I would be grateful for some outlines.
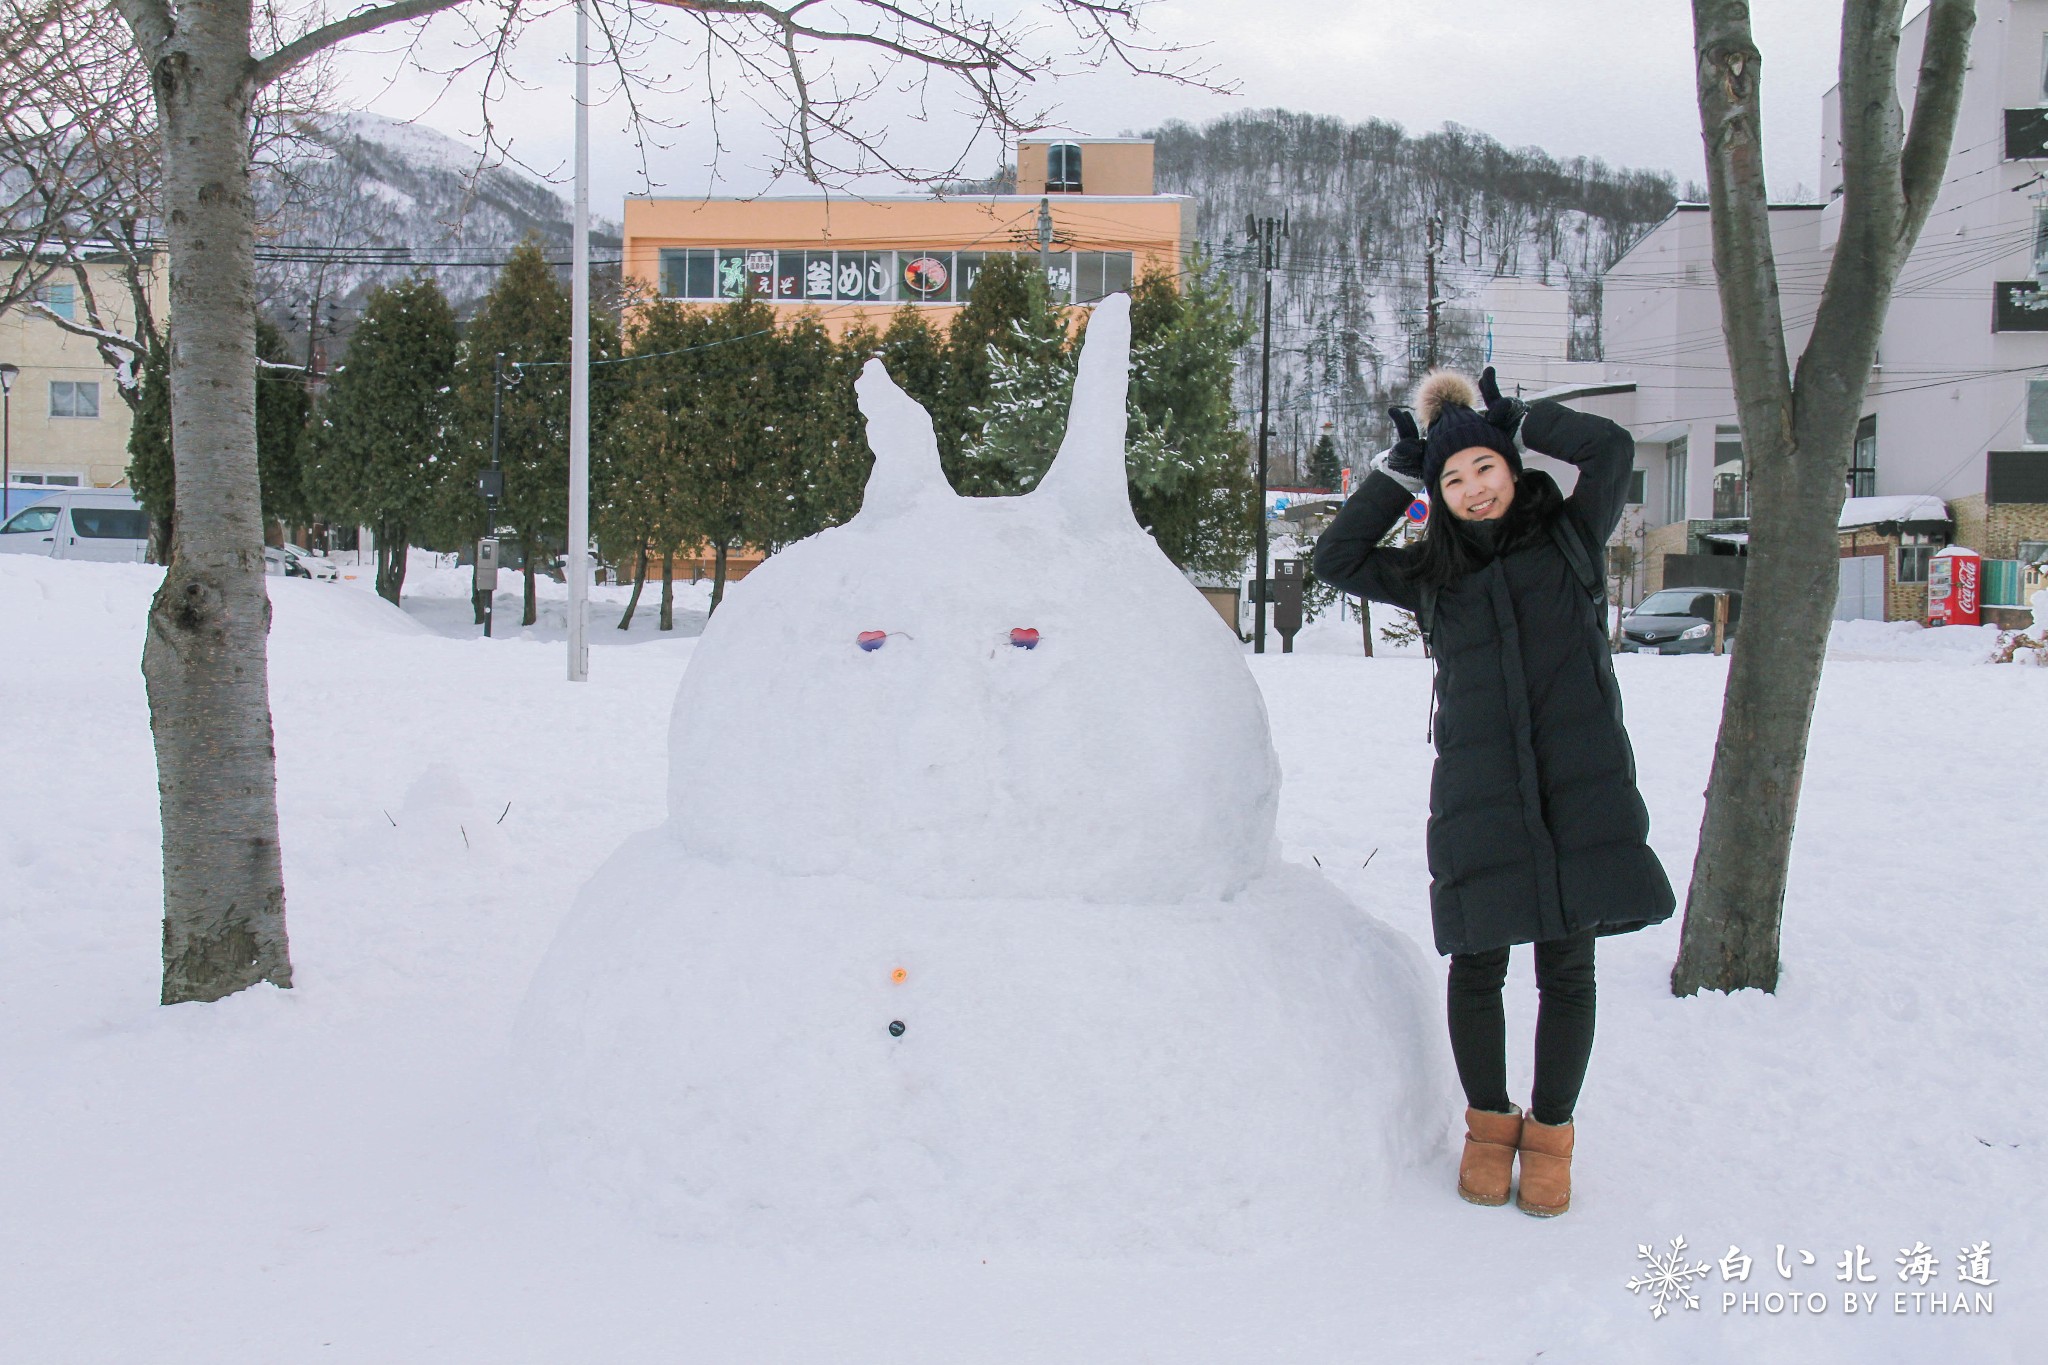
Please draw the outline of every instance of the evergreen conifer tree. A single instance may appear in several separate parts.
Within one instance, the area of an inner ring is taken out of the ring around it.
[[[344,361],[335,373],[319,413],[306,480],[313,503],[330,515],[339,515],[371,529],[376,543],[376,590],[395,605],[401,599],[408,545],[430,529],[454,475],[451,390],[458,351],[457,329],[451,305],[431,278],[420,276],[372,290]]]
[[[955,315],[947,334],[945,351],[950,379],[933,414],[944,470],[958,491],[968,495],[997,495],[1011,492],[1030,467],[1010,465],[1015,450],[990,451],[983,444],[988,416],[999,409],[1016,415],[1015,405],[1044,375],[1030,372],[1050,361],[1054,337],[1064,347],[1066,330],[1062,314],[1048,306],[1046,283],[1035,254],[990,252],[979,266],[967,305]],[[1027,474],[1033,484],[1044,464]],[[998,377],[1007,360],[1009,374]]]
[[[312,518],[304,481],[303,456],[310,407],[303,370],[268,367],[260,362],[283,366],[291,360],[282,335],[261,317],[256,323],[259,366],[256,401],[258,469],[264,521],[300,526]],[[134,411],[129,438],[128,483],[151,520],[151,562],[165,562],[175,501],[175,484],[170,441],[168,345],[147,355],[141,367],[140,396]]]
[[[680,475],[685,446],[699,421],[695,408],[700,399],[696,367],[709,352],[703,349],[712,336],[709,316],[668,299],[648,303],[636,312],[626,363],[620,367],[616,412],[595,448],[605,452],[593,471],[603,473],[603,483],[593,489],[593,520],[602,546],[622,563],[629,557],[635,565],[636,588],[621,628],[627,627],[652,560],[661,563],[662,590],[659,629],[673,629],[673,558],[691,537],[679,514]]]
[[[1337,491],[1342,481],[1342,467],[1332,435],[1326,430],[1320,435],[1311,453],[1309,473],[1309,480],[1312,485],[1326,491]]]
[[[1134,514],[1177,566],[1228,573],[1242,564],[1253,543],[1257,499],[1244,434],[1237,426],[1230,396],[1235,360],[1249,330],[1231,304],[1225,281],[1197,263],[1181,288],[1165,271],[1147,272],[1132,294],[1132,371],[1129,400],[1128,473]],[[1032,488],[1054,457],[1064,430],[1079,345],[1058,334],[1016,323],[1008,347],[989,347],[989,400],[972,411],[983,427],[968,448],[968,467],[983,483],[976,491],[1014,493]]]
[[[494,360],[504,354],[507,379],[501,397],[500,457],[505,492],[497,507],[500,524],[511,527],[520,544],[524,570],[522,625],[537,621],[535,576],[543,559],[561,546],[566,527],[571,330],[571,301],[536,240],[530,238],[512,252],[466,332],[458,374],[467,478],[462,503],[451,510],[471,530],[454,538],[465,541],[485,532],[482,502],[472,496],[475,472],[489,466],[492,443]]]

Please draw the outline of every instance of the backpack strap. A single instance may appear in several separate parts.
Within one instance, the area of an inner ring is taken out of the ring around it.
[[[1607,588],[1605,576],[1597,570],[1584,540],[1574,527],[1567,525],[1569,514],[1556,517],[1550,524],[1551,535],[1582,585],[1591,597],[1603,621],[1607,604]]]
[[[1436,651],[1432,635],[1440,584],[1427,582],[1420,585],[1418,591],[1418,607],[1416,616],[1426,654],[1430,656],[1432,664],[1431,687],[1425,737],[1426,742],[1433,742],[1433,725],[1437,704],[1437,674]]]

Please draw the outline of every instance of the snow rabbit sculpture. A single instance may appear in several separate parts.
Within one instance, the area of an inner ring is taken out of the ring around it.
[[[1233,635],[1133,519],[1124,476],[1129,300],[1117,295],[1093,309],[1062,446],[1039,486],[1018,498],[960,498],[945,481],[929,416],[871,360],[857,386],[875,462],[857,517],[779,552],[735,586],[700,640],[674,705],[669,822],[628,841],[587,886],[538,976],[520,1023],[522,1093],[540,1155],[559,1177],[687,1237],[748,1244],[1034,1246],[1085,1255],[1250,1250],[1365,1216],[1392,1178],[1443,1144],[1450,1103],[1427,963],[1413,942],[1356,908],[1319,874],[1280,859],[1274,829],[1279,773],[1260,696]]]

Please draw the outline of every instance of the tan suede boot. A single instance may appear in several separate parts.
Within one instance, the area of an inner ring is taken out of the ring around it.
[[[1561,1214],[1570,1207],[1571,1185],[1570,1172],[1575,1130],[1571,1123],[1552,1126],[1527,1118],[1523,1124],[1519,1141],[1520,1172],[1516,1206],[1532,1216],[1549,1217]]]
[[[1460,1165],[1458,1193],[1468,1202],[1485,1206],[1499,1206],[1507,1202],[1514,1158],[1524,1123],[1524,1114],[1515,1106],[1512,1113],[1504,1114],[1468,1107],[1466,1111],[1467,1134]]]

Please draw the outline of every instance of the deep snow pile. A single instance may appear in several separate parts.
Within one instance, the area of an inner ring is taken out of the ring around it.
[[[521,1031],[542,1150],[557,1173],[676,1234],[727,1244],[1053,1247],[1067,1254],[1246,1250],[1311,1237],[1370,1217],[1398,1172],[1445,1150],[1449,1091],[1423,957],[1312,871],[1279,862],[1274,832],[1279,773],[1258,691],[1229,632],[1132,518],[1123,475],[1129,301],[1117,296],[1094,310],[1063,449],[1037,490],[1016,499],[961,499],[945,484],[929,418],[872,361],[859,390],[877,460],[859,517],[778,554],[737,587],[706,633],[674,706],[669,824],[629,842],[586,888],[539,976]]]
[[[271,664],[295,988],[167,1009],[156,1006],[160,900],[154,776],[139,664],[151,569],[0,557],[0,695],[8,704],[0,838],[0,1358],[40,1362],[450,1362],[915,1362],[1508,1360],[2020,1365],[2039,1356],[2047,1195],[2042,1176],[2048,946],[2031,880],[2042,833],[2033,755],[2048,749],[2048,674],[2035,670],[1828,659],[1803,791],[1778,993],[1674,1000],[1666,987],[1678,922],[1600,944],[1600,1032],[1580,1109],[1574,1210],[1550,1223],[1459,1202],[1450,1156],[1401,1171],[1375,1214],[1298,1250],[1172,1264],[967,1251],[831,1255],[799,1242],[750,1252],[663,1237],[554,1189],[508,1139],[503,1058],[516,1010],[571,901],[623,834],[663,819],[670,708],[697,640],[609,648],[627,636],[595,631],[590,683],[565,684],[559,642],[423,635],[371,600],[390,632],[293,631],[348,588],[278,581]],[[1426,954],[1427,660],[1268,656],[1252,660],[1284,772],[1276,826],[1287,858],[1322,871]],[[1616,660],[1657,851],[1680,884],[1691,865],[1727,661],[1626,656]],[[1894,1313],[1899,1251],[1922,1240],[1940,1255],[1932,1290],[1956,1291],[1959,1249],[1991,1242],[1995,1314]],[[1711,1270],[1692,1308],[1651,1318],[1638,1250],[1681,1236]],[[1535,996],[1526,952],[1516,952],[1507,991],[1511,1095],[1526,1099]],[[1836,1262],[1861,1244],[1879,1312],[1845,1317]],[[1827,1311],[1722,1311],[1725,1292],[1824,1294]],[[1725,1283],[1717,1263],[1735,1245],[1755,1262],[1747,1283]]]

